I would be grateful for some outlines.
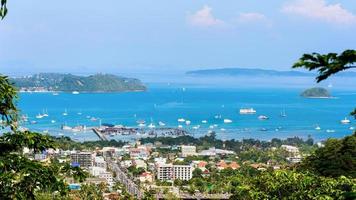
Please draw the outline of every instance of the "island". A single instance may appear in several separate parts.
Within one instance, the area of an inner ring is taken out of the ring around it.
[[[80,76],[71,74],[49,73],[34,74],[36,75],[14,78],[10,79],[20,91],[27,92],[45,92],[49,91],[58,92],[115,92],[140,91],[145,91],[146,87],[140,80],[132,78],[128,78],[114,75],[110,74],[98,74],[87,76]]]
[[[311,88],[306,90],[301,93],[301,96],[307,98],[331,98],[331,96],[328,90],[324,88],[318,87],[313,87],[315,88]]]

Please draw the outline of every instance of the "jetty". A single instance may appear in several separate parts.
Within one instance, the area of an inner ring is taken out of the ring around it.
[[[108,141],[108,140],[105,135],[105,134],[102,133],[99,128],[92,128],[93,132],[98,136],[100,140],[104,141]]]

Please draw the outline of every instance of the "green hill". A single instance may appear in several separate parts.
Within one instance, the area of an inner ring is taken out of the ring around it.
[[[131,78],[127,78],[114,75],[106,74],[98,74],[87,76],[80,76],[69,74],[47,73],[41,73],[32,76],[17,78],[12,79],[16,86],[22,90],[28,90],[33,91],[40,90],[57,91],[70,92],[74,91],[85,92],[113,92],[136,91],[143,91],[147,88],[142,84],[140,80]]]
[[[306,90],[301,93],[302,98],[303,97],[310,98],[327,98],[331,97],[331,96],[328,90],[324,88],[318,87],[313,87],[315,88],[311,88]]]

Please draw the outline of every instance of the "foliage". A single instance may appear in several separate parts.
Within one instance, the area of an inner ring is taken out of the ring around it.
[[[325,146],[320,148],[315,151],[315,153],[305,159],[301,165],[301,168],[310,170],[324,176],[336,177],[343,176],[348,176],[356,179],[356,133],[353,134],[342,139],[328,139],[325,144]]]
[[[17,98],[17,93],[16,89],[12,86],[8,77],[0,75],[0,114],[1,118],[0,119],[4,121],[2,125],[0,122],[0,127],[4,128],[4,126],[8,126],[10,125],[13,130],[16,129],[17,113],[17,109],[15,105]]]
[[[317,53],[305,54],[300,58],[298,62],[293,65],[293,68],[298,68],[302,67],[308,69],[309,71],[314,70],[318,70],[319,75],[316,78],[317,82],[323,81],[332,75],[345,70],[352,68],[356,68],[356,66],[352,66],[356,61],[356,50],[346,50],[339,55],[336,53],[329,53],[324,55]]]
[[[7,11],[7,7],[6,6],[7,0],[1,0],[0,11],[0,18],[3,19],[4,19],[5,15],[6,17]]]

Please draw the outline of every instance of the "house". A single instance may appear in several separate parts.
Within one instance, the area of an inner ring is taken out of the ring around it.
[[[148,172],[143,172],[139,177],[140,182],[142,183],[149,182],[147,183],[152,183],[153,181],[153,177],[152,173]]]
[[[147,169],[147,163],[146,165],[145,161],[138,159],[134,160],[133,159],[132,166],[133,164],[136,168],[140,168]]]

